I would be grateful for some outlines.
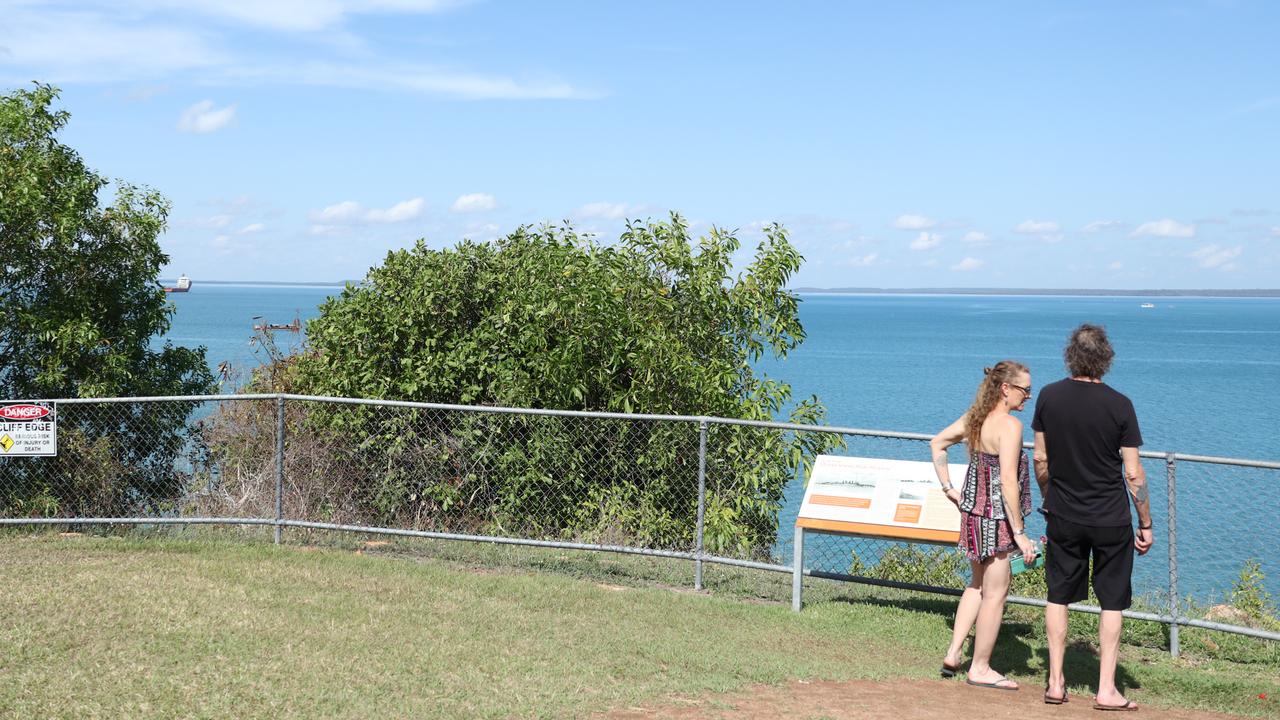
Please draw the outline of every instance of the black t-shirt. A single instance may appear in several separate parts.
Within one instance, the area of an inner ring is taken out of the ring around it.
[[[1044,387],[1037,398],[1032,425],[1034,431],[1044,433],[1051,481],[1045,501],[1046,512],[1079,524],[1098,527],[1118,527],[1132,524],[1120,447],[1140,447],[1142,440],[1132,401],[1106,384],[1074,380],[1067,378]]]

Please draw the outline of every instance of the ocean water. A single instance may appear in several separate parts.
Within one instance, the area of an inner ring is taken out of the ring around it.
[[[1137,297],[834,295],[804,295],[800,310],[808,339],[785,360],[764,359],[758,369],[792,384],[796,398],[817,394],[827,408],[829,424],[865,428],[934,433],[966,410],[985,367],[1007,357],[1029,365],[1036,389],[1065,376],[1061,349],[1071,329],[1083,321],[1107,327],[1118,356],[1106,381],[1134,400],[1147,450],[1280,461],[1280,299],[1153,298],[1154,308],[1139,307],[1146,299]],[[1243,558],[1260,559],[1271,591],[1280,595],[1280,515],[1280,472],[1179,463],[1177,469],[1180,592],[1211,600],[1237,575]],[[211,367],[225,361],[243,371],[261,360],[249,342],[255,315],[278,324],[317,316],[318,305],[341,288],[198,285],[188,294],[171,296],[177,310],[168,338],[182,345],[206,345]],[[849,452],[928,461],[927,446],[921,443],[854,442]],[[1138,563],[1139,590],[1159,590],[1167,577],[1168,554],[1163,542]],[[1147,462],[1157,529],[1167,530],[1166,466],[1159,460]],[[794,483],[780,517],[779,557],[788,558],[790,534],[803,485]],[[275,333],[286,349],[301,340],[293,333]],[[1029,441],[1032,402],[1023,418]],[[957,448],[952,462],[964,461]],[[1033,533],[1043,526],[1033,519]]]
[[[1071,330],[1084,321],[1106,326],[1117,355],[1106,382],[1133,399],[1147,450],[1280,461],[1280,298],[1153,298],[1154,309],[1140,307],[1146,298],[1059,296],[859,296],[807,295],[800,311],[808,338],[787,360],[761,362],[761,370],[790,382],[797,398],[817,394],[829,410],[829,424],[933,434],[961,415],[972,400],[984,368],[1002,359],[1017,359],[1029,367],[1036,389],[1067,376],[1061,351]],[[1181,462],[1176,467],[1179,593],[1206,602],[1219,600],[1247,558],[1260,560],[1271,593],[1280,593],[1280,514],[1280,472]],[[1158,545],[1135,565],[1136,591],[1155,595],[1167,586],[1168,470],[1161,460],[1146,460]],[[850,453],[928,461],[924,443],[851,442]],[[801,483],[791,485],[780,518],[779,556],[790,558],[790,533],[803,491]],[[1031,440],[1032,399],[1023,415],[1025,439]],[[1027,524],[1033,534],[1043,532],[1043,520],[1035,513]],[[814,544],[814,555],[832,554],[832,545]],[[952,463],[965,461],[960,447],[952,449]],[[1032,487],[1036,507],[1040,504],[1038,489]]]

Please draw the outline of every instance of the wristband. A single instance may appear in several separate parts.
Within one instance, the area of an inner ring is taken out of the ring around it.
[[[1020,529],[1013,532],[1013,535],[1016,536],[1020,535],[1024,536],[1026,535],[1025,531],[1025,527],[1024,529]]]
[[[1140,525],[1138,526],[1138,530],[1150,530],[1153,528],[1153,524],[1152,524],[1144,526]]]

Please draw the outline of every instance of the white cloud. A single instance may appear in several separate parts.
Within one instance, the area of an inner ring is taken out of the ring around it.
[[[223,228],[229,225],[233,219],[232,215],[228,214],[217,214],[211,216],[182,221],[178,224],[182,226],[198,227],[203,228]]]
[[[1123,263],[1120,261],[1112,261],[1107,267],[1108,270],[1113,271],[1117,271],[1123,269]]]
[[[189,11],[234,24],[287,32],[308,32],[338,27],[354,15],[418,15],[436,13],[461,3],[455,1],[439,0],[203,0],[192,4],[183,0],[117,0],[117,4],[144,12]]]
[[[20,85],[34,77],[53,83],[173,81],[198,84],[259,83],[390,90],[461,98],[546,99],[599,97],[552,76],[474,73],[458,68],[446,59],[434,65],[397,61],[373,51],[378,46],[343,28],[345,21],[355,15],[413,16],[463,3],[450,0],[223,0],[193,2],[178,0],[82,0],[74,10],[19,1],[14,8],[0,1],[0,44],[10,52],[0,65],[0,83]],[[283,48],[300,43],[297,34],[304,33],[306,61],[282,61]],[[245,27],[266,40],[262,43],[243,43]]]
[[[241,229],[236,232],[241,235],[261,232],[266,227],[261,223],[251,223],[241,228]]]
[[[902,214],[891,223],[894,228],[905,230],[926,230],[938,225],[936,221],[930,218],[924,216],[911,214]]]
[[[982,267],[985,264],[983,260],[971,257],[966,257],[954,265],[952,265],[950,269],[954,271],[971,271]]]
[[[1050,234],[1060,232],[1060,225],[1054,221],[1047,221],[1027,220],[1020,223],[1014,228],[1014,232],[1020,234]]]
[[[1194,237],[1197,229],[1191,224],[1184,224],[1167,218],[1161,220],[1145,222],[1140,225],[1130,234],[1134,237],[1145,236],[1187,238]]]
[[[317,213],[312,213],[312,219],[325,223],[341,223],[358,221],[364,215],[364,210],[360,204],[354,201],[344,201],[326,207]]]
[[[624,203],[592,202],[579,207],[573,214],[576,218],[591,219],[605,219],[612,220],[625,219],[630,215],[634,215],[644,211],[645,205],[629,205]]]
[[[1121,230],[1127,227],[1127,223],[1117,220],[1099,220],[1091,222],[1083,227],[1082,231],[1088,233],[1096,233],[1106,231],[1110,231]]]
[[[20,4],[14,6],[5,4],[0,12],[4,19],[0,24],[0,44],[8,48],[8,56],[0,67],[0,80],[13,84],[29,81],[33,76],[55,83],[113,81],[135,82],[180,72],[215,66],[229,61],[228,57],[214,47],[204,28],[197,24],[184,27],[169,21],[131,17],[111,7],[69,9]]]
[[[204,100],[189,107],[184,111],[178,123],[177,129],[183,132],[200,134],[214,132],[227,126],[235,117],[236,108],[234,104],[217,110],[212,100]]]
[[[461,213],[472,212],[479,212],[493,210],[498,206],[496,200],[493,195],[482,193],[471,193],[462,195],[456,199],[451,208],[452,211]]]
[[[225,67],[221,79],[240,82],[281,83],[309,86],[391,90],[468,99],[586,99],[600,96],[554,78],[514,78],[506,76],[468,73],[428,65],[387,63],[373,60],[357,65],[345,59],[341,62],[316,62],[300,65],[289,65],[266,63],[245,63]]]
[[[856,267],[865,267],[874,264],[878,257],[877,253],[873,252],[865,255],[852,257],[848,259],[848,265]]]
[[[1202,268],[1218,268],[1224,270],[1232,270],[1236,267],[1233,261],[1241,255],[1243,250],[1242,245],[1229,248],[1223,248],[1216,244],[1211,244],[1201,247],[1189,254]]]
[[[1280,226],[1272,227],[1270,233],[1271,237],[1280,237]]]
[[[407,221],[419,217],[425,208],[425,201],[421,198],[413,198],[384,209],[374,208],[364,208],[360,203],[353,201],[344,201],[326,207],[319,211],[310,214],[310,218],[314,224],[311,229],[312,234],[321,234],[333,231],[335,225],[381,224]]]
[[[942,242],[942,236],[937,234],[925,232],[921,232],[910,244],[910,249],[916,251],[921,251],[931,249],[936,247]]]
[[[386,209],[371,209],[367,211],[366,217],[370,222],[379,223],[390,223],[401,222],[413,219],[420,216],[425,206],[425,201],[421,198],[414,198],[396,204]]]
[[[986,244],[990,239],[986,233],[979,231],[969,231],[962,238],[964,242],[971,244]]]

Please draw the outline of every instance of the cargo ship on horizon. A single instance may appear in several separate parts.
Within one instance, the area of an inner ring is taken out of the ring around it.
[[[184,293],[190,290],[192,283],[190,279],[184,274],[179,277],[175,285],[176,286],[164,286],[163,289],[165,293]]]

